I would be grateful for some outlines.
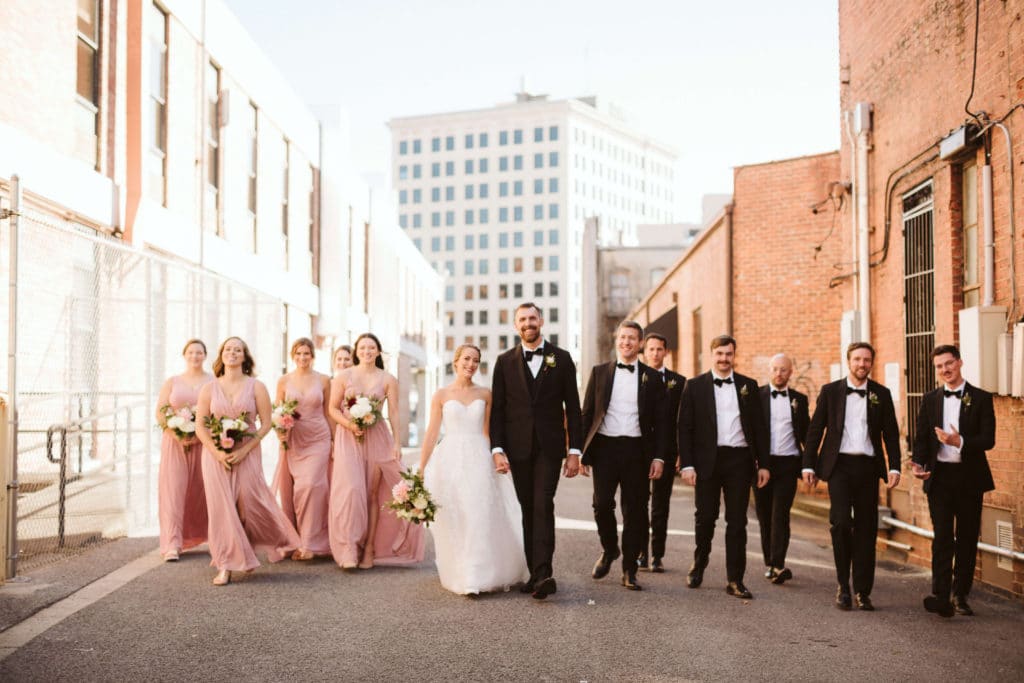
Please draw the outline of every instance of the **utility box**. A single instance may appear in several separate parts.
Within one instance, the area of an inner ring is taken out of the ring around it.
[[[962,375],[972,384],[995,394],[999,389],[998,371],[999,367],[999,353],[998,342],[1000,335],[1005,332],[1007,308],[1000,306],[978,306],[959,310],[960,349],[963,359]]]

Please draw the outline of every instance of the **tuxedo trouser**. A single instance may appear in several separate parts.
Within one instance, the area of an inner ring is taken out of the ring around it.
[[[797,456],[781,456],[773,455],[769,458],[768,467],[770,474],[769,482],[762,488],[754,487],[755,507],[760,529],[761,544],[765,567],[784,568],[790,537],[790,512],[795,495],[798,477],[801,470],[801,458]]]
[[[975,570],[982,509],[983,493],[966,480],[962,464],[937,462],[928,493],[928,502],[933,525],[934,537],[932,544],[932,593],[940,597],[949,597],[951,590],[954,596],[966,597],[970,593]]]
[[[641,543],[641,551],[646,551],[649,539],[650,545],[650,555],[654,558],[662,558],[665,554],[668,523],[671,495],[675,481],[675,468],[666,463],[661,478],[650,481],[650,532],[649,536],[647,527],[644,528],[644,537]]]
[[[870,595],[874,581],[878,519],[878,492],[879,476],[875,457],[858,454],[840,453],[828,483],[829,496],[831,501],[829,518],[838,585],[845,590],[849,590],[852,564],[853,592]]]
[[[695,543],[694,563],[702,568],[708,564],[716,522],[719,515],[721,497],[725,498],[726,544],[726,557],[727,579],[731,582],[742,582],[745,571],[747,535],[746,531],[747,515],[753,471],[753,460],[749,447],[737,448],[719,446],[717,450],[712,475],[702,479],[699,475],[696,483],[695,532]]]
[[[514,486],[522,511],[524,548],[532,582],[551,577],[553,573],[552,562],[555,544],[555,530],[554,499],[562,468],[562,459],[544,456],[534,436],[534,443],[529,458],[510,461],[511,472]]]
[[[604,553],[610,556],[619,552],[615,510],[615,492],[619,489],[623,520],[622,547],[622,564],[624,572],[632,574],[636,572],[636,561],[642,549],[643,537],[648,522],[646,501],[649,464],[642,451],[641,439],[637,437],[611,437],[599,434],[594,437],[591,448],[593,488],[593,508],[599,536]]]

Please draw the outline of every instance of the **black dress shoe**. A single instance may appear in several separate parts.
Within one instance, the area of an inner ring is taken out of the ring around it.
[[[665,569],[661,558],[655,557],[651,563],[650,571],[653,573],[664,573]]]
[[[521,585],[519,589],[520,592],[526,594],[533,593],[534,589],[534,582],[531,580]]]
[[[947,618],[951,618],[954,614],[954,606],[950,603],[948,599],[944,600],[936,595],[930,595],[925,597],[923,601],[924,607],[928,612],[937,614],[942,617]]]
[[[764,574],[764,578],[768,580],[772,580],[775,575],[775,568],[768,566]]]
[[[852,609],[852,600],[850,592],[841,588],[837,590],[835,605],[839,610],[848,611]]]
[[[952,600],[952,606],[957,614],[965,616],[973,616],[974,612],[967,602],[966,597],[964,596],[954,596]]]
[[[772,584],[781,585],[786,581],[792,579],[793,575],[790,569],[785,567],[780,570],[778,569],[773,569],[773,576],[771,580]]]
[[[693,589],[698,588],[702,583],[703,579],[704,567],[700,566],[695,563],[690,568],[687,575],[687,586]]]
[[[534,599],[543,600],[549,595],[556,593],[557,589],[557,585],[553,577],[548,577],[535,583],[534,590],[532,596]]]
[[[611,554],[603,552],[594,565],[592,572],[592,576],[595,580],[603,578],[609,573],[612,562],[621,554],[618,552]]]
[[[624,573],[622,576],[622,585],[628,589],[635,591],[639,591],[643,588],[636,582],[636,578],[635,574]]]
[[[862,611],[874,611],[874,608],[869,596],[864,593],[857,593],[855,597],[857,608]]]
[[[742,582],[736,581],[738,582],[730,582],[727,584],[726,591],[729,595],[743,599],[752,599],[753,597],[749,590],[744,585]]]
[[[647,571],[649,568],[648,560],[648,556],[646,553],[642,553],[637,560],[637,569]]]

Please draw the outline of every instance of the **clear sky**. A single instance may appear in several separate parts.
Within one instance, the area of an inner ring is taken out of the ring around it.
[[[677,189],[680,221],[699,221],[702,194],[731,192],[733,166],[838,149],[840,132],[838,92],[838,0],[735,0],[716,2],[685,0],[520,0],[514,3],[485,0],[224,0],[317,116],[331,122],[341,106],[351,121],[355,163],[372,183],[384,183],[389,165],[389,134],[385,122],[394,117],[480,108],[511,100],[524,76],[528,91],[562,98],[594,94],[621,107],[635,128],[678,149]]]

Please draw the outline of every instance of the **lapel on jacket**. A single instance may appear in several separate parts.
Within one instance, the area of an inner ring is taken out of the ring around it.
[[[838,422],[836,426],[841,440],[841,436],[845,427],[845,420],[847,400],[848,395],[847,390],[850,381],[846,378],[836,383],[834,392],[837,396],[836,400],[838,416]]]
[[[642,410],[644,392],[645,392],[647,382],[649,381],[648,374],[648,367],[642,362],[637,360],[636,370],[637,376],[637,400],[638,412]],[[658,386],[660,389],[664,390],[664,383]]]
[[[524,349],[521,344],[517,344],[513,349],[514,357],[513,359],[516,375],[519,379],[523,395],[527,397],[532,397],[530,389],[529,380],[527,376],[528,369],[525,362],[524,355]]]
[[[704,376],[705,379],[703,391],[705,392],[706,399],[705,404],[710,407],[710,422],[714,437],[714,443],[717,444],[718,437],[717,428],[717,407],[714,388],[714,381],[715,375],[709,370]]]
[[[600,406],[602,407],[603,412],[607,412],[610,402],[613,386],[616,367],[614,361],[608,363],[602,372],[601,380],[598,385],[600,392],[598,397]]]
[[[962,432],[962,428],[965,424],[970,405],[973,399],[970,394],[971,385],[965,381],[962,396],[960,401],[959,422],[961,429],[957,430]]]
[[[866,409],[868,432],[869,438],[874,446],[874,436],[881,433],[878,424],[878,417],[876,407],[871,400],[873,396],[878,397],[878,392],[874,390],[873,386],[876,386],[873,381],[869,379],[866,386],[866,394],[864,399],[866,402]]]
[[[548,347],[545,340],[538,349],[541,354],[541,363],[535,380],[535,388],[534,399],[539,396],[544,380],[551,370],[547,364],[547,355],[553,355],[553,347]]]

